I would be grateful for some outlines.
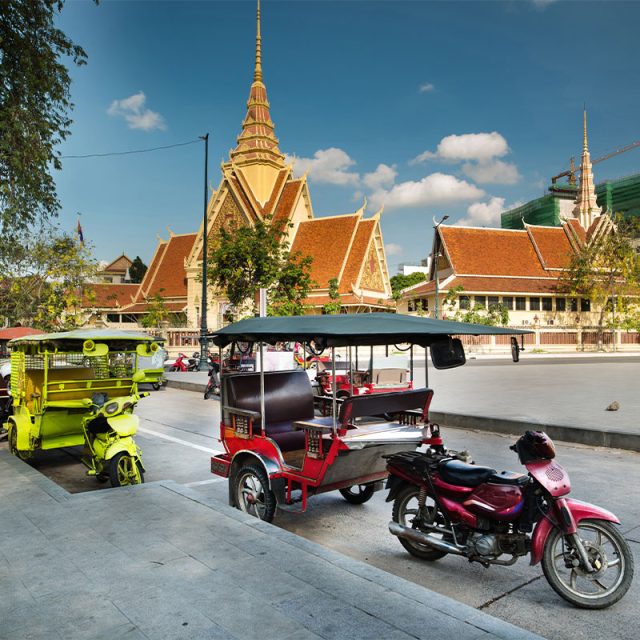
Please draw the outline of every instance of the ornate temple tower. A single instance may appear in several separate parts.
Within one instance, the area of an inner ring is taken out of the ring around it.
[[[587,137],[587,116],[585,108],[584,113],[584,127],[583,150],[580,168],[581,171],[580,182],[573,211],[573,216],[578,219],[583,228],[587,230],[590,228],[595,218],[601,215],[602,211],[598,206],[596,200],[595,188],[589,151]]]

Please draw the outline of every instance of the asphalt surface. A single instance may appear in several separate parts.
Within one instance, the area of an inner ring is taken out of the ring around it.
[[[511,567],[493,567],[488,570],[455,557],[447,557],[435,563],[426,563],[410,557],[386,528],[392,508],[381,491],[367,504],[358,507],[347,504],[338,493],[313,497],[305,514],[278,513],[275,524],[279,527],[406,579],[548,638],[576,639],[596,636],[625,640],[637,637],[640,594],[637,579],[625,599],[607,611],[589,612],[575,609],[558,597],[547,584],[539,567],[528,567],[526,557]],[[210,451],[218,450],[218,401],[203,401],[201,394],[171,389],[157,392],[141,402],[137,411],[142,419],[137,441],[143,450],[147,482],[170,479],[180,483],[204,498],[227,502],[227,482],[209,474]],[[623,451],[559,444],[557,457],[571,475],[574,497],[601,505],[617,514],[622,521],[622,529],[630,543],[638,566],[640,562],[640,505],[638,487],[640,483],[640,455]],[[468,448],[478,463],[518,470],[517,458],[507,448],[513,439],[505,436],[443,427],[446,444],[454,448]],[[94,479],[85,477],[78,462],[79,450],[40,454],[32,465],[70,491],[89,491],[101,488]]]

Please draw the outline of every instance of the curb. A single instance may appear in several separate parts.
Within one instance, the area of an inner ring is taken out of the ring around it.
[[[640,452],[640,434],[621,431],[608,431],[589,429],[568,425],[556,425],[547,423],[529,422],[493,417],[460,414],[447,412],[431,411],[429,415],[432,421],[451,428],[470,429],[520,436],[526,429],[544,430],[552,439],[572,443],[596,447],[612,448]],[[203,394],[207,385],[194,382],[167,380],[167,387],[196,392]]]

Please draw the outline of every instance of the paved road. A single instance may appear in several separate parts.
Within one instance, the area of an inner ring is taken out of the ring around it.
[[[278,526],[362,560],[547,637],[568,639],[602,637],[629,640],[637,638],[640,609],[640,584],[637,579],[624,600],[613,608],[603,612],[579,611],[565,604],[546,584],[539,567],[530,568],[524,559],[512,567],[494,567],[488,570],[457,558],[445,558],[431,565],[410,557],[386,530],[391,508],[379,492],[369,503],[360,507],[349,505],[337,494],[314,497],[306,514],[279,514],[276,521]],[[143,450],[148,480],[172,479],[187,484],[204,496],[227,500],[227,484],[209,474],[209,451],[217,449],[217,401],[203,401],[200,394],[169,389],[155,393],[138,406],[142,421],[138,441]],[[559,445],[558,457],[571,474],[575,497],[600,504],[614,511],[623,520],[623,529],[632,546],[636,562],[640,567],[640,505],[637,488],[640,484],[640,455],[616,450]],[[507,448],[512,438],[483,433],[445,429],[447,443],[454,448],[467,447],[478,461],[501,468],[517,468],[517,460]],[[77,461],[78,451],[67,451],[54,456],[40,456],[34,465],[71,491],[84,491],[99,488],[94,479],[84,477]]]

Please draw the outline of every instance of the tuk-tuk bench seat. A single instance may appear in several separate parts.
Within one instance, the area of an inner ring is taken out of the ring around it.
[[[305,432],[294,427],[294,423],[301,421],[314,421],[313,391],[307,374],[304,370],[264,372],[264,405],[266,418],[263,431],[260,396],[260,373],[239,373],[224,376],[222,381],[225,406],[223,408],[224,422],[231,425],[233,415],[251,420],[252,435],[264,435],[275,441],[283,452],[305,449]]]

